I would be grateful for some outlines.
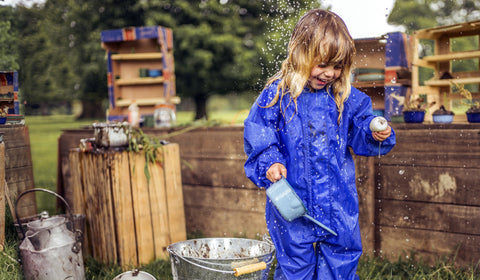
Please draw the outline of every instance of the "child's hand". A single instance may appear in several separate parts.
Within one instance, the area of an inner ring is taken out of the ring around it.
[[[389,126],[386,127],[388,128],[382,131],[371,132],[373,137],[376,141],[383,141],[387,139],[391,134],[391,127]]]
[[[267,179],[271,181],[273,183],[281,179],[282,178],[282,174],[286,179],[287,175],[287,171],[284,165],[280,163],[274,163],[274,164],[270,166],[266,173],[266,175]]]

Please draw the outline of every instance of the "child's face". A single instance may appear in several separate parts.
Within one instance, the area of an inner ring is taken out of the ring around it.
[[[326,85],[331,83],[337,79],[341,75],[342,69],[342,65],[338,64],[334,65],[328,65],[323,63],[316,66],[314,66],[309,77],[308,83],[312,89],[318,90],[324,88]]]

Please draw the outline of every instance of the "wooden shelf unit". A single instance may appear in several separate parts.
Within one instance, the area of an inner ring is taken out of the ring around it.
[[[385,42],[382,41],[382,38],[368,38],[364,39],[355,39],[355,45],[357,52],[354,62],[354,67],[359,70],[369,71],[366,69],[371,69],[375,71],[379,69],[384,69],[385,65]],[[352,82],[353,86],[368,94],[372,100],[372,105],[374,110],[385,110],[384,95],[384,78],[380,79],[374,79],[366,81],[362,81],[359,74],[354,74]],[[354,69],[354,73],[357,73]]]
[[[171,29],[159,26],[152,26],[148,27],[131,27],[115,30],[102,31],[102,45],[107,54],[109,97],[109,120],[122,120],[128,117],[128,106],[134,102],[139,106],[141,116],[152,115],[158,103],[170,102],[176,104],[180,102],[176,96],[173,51],[173,37]],[[156,70],[160,75],[148,76],[149,70]]]
[[[354,73],[352,77],[352,85],[364,92],[371,97],[373,109],[378,110],[389,120],[401,114],[403,104],[390,96],[395,95],[404,96],[411,85],[410,39],[407,35],[399,32],[395,32],[376,38],[355,39],[355,45],[357,53],[354,62]]]
[[[19,106],[18,93],[19,89],[18,76],[18,71],[0,71],[0,109],[5,109],[3,108],[8,107],[8,114],[19,114]]]
[[[452,94],[451,86],[453,82],[460,84],[476,84],[480,85],[480,69],[468,72],[452,72],[452,64],[454,61],[475,59],[480,59],[480,50],[451,51],[451,39],[472,36],[479,36],[480,32],[480,20],[464,23],[419,30],[413,33],[414,41],[414,45],[412,73],[412,89],[414,97],[425,93],[428,102],[437,102],[434,106],[428,110],[425,119],[427,121],[432,121],[432,113],[442,105],[449,110],[453,109],[452,101],[464,98],[457,94]],[[434,54],[429,56],[420,57],[420,51],[421,40],[434,40]],[[431,80],[424,81],[424,85],[421,85],[419,79],[420,67],[434,69],[434,76]],[[467,122],[465,114],[456,114],[454,118],[454,122]],[[452,77],[451,79],[442,79],[441,76],[448,72]],[[472,93],[474,98],[478,98],[478,93]]]

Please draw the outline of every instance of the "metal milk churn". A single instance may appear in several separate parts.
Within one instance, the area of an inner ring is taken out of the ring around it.
[[[82,232],[75,228],[75,222],[68,203],[59,195],[51,191],[43,189],[32,189],[24,192],[18,197],[15,209],[18,223],[22,232],[23,239],[19,247],[20,254],[24,275],[26,280],[52,280],[60,279],[85,280],[83,258],[81,250]],[[52,216],[42,215],[37,219],[26,223],[26,233],[25,228],[18,217],[17,208],[18,202],[22,196],[33,191],[42,191],[47,192],[56,196],[65,204],[69,214]]]

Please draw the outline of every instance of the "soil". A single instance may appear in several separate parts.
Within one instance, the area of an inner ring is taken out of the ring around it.
[[[469,108],[466,112],[467,113],[480,113],[480,107],[473,107]]]
[[[455,114],[451,111],[446,110],[444,106],[442,105],[440,108],[433,112],[433,115],[453,115]]]

